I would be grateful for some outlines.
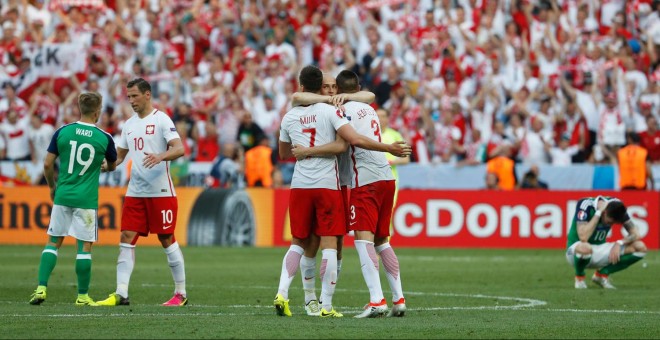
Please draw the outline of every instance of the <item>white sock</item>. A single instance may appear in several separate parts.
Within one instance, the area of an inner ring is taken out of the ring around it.
[[[399,268],[399,264],[398,259],[395,254],[389,243],[386,243],[375,248],[377,252],[380,256],[386,271],[386,276],[392,292],[393,296],[393,303],[397,302],[404,297],[402,292],[402,288]]]
[[[343,260],[339,259],[337,261],[337,282],[338,280],[338,279],[340,275],[342,265],[342,261]]]
[[[135,261],[135,245],[124,243],[120,243],[120,253],[118,257],[117,268],[117,286],[116,293],[123,297],[128,298],[128,288],[131,275],[134,267]]]
[[[378,268],[378,258],[374,247],[374,243],[366,240],[355,240],[355,246],[358,253],[361,265],[361,269],[370,294],[370,302],[377,304],[381,302],[384,298],[382,290]]]
[[[313,300],[317,300],[315,289],[315,281],[316,259],[315,257],[310,258],[303,255],[300,261],[300,267],[302,279],[303,288],[305,296],[305,304]]]
[[[175,242],[168,247],[164,249],[167,256],[168,263],[171,270],[175,285],[175,294],[179,293],[185,297],[186,296],[185,281],[185,270],[184,259],[180,248],[177,241]]]
[[[285,255],[283,260],[279,285],[278,292],[280,294],[285,298],[283,299],[288,299],[288,291],[291,284],[297,272],[298,268],[300,264],[301,258],[304,251],[300,246],[295,245],[291,245],[289,249]]]
[[[337,275],[337,249],[322,249],[322,261],[320,270],[320,274],[322,278],[322,288],[321,295],[322,307],[327,311],[332,311],[332,298],[335,290]]]

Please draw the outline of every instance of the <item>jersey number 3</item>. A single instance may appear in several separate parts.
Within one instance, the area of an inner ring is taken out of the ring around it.
[[[68,173],[72,174],[74,170],[74,163],[77,163],[83,167],[78,175],[80,176],[84,175],[91,165],[93,161],[95,154],[95,150],[92,145],[87,143],[82,143],[79,147],[77,141],[70,141],[71,150],[68,167]],[[88,156],[83,160],[83,150],[89,150]]]

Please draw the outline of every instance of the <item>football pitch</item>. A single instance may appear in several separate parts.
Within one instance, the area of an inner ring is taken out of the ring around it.
[[[361,273],[359,262],[353,247],[346,250],[334,300],[335,308],[345,314],[342,319],[322,319],[304,315],[300,274],[296,277],[290,291],[291,308],[294,315],[290,318],[276,316],[272,304],[277,288],[284,248],[226,248],[184,247],[189,305],[181,308],[163,307],[159,304],[172,297],[173,285],[165,254],[159,247],[137,246],[136,265],[131,280],[130,293],[131,305],[114,307],[76,307],[75,252],[73,246],[60,249],[58,263],[49,283],[47,300],[40,306],[29,305],[28,300],[37,283],[37,269],[42,246],[1,246],[0,251],[2,266],[0,278],[0,338],[267,338],[271,339],[356,338],[599,338],[660,338],[660,257],[657,251],[650,252],[642,262],[612,276],[612,282],[619,289],[607,291],[590,283],[588,290],[574,290],[573,271],[566,262],[562,250],[405,249],[394,249],[399,257],[408,311],[404,318],[353,319],[369,298]],[[90,294],[94,299],[102,299],[115,289],[115,272],[118,248],[96,246],[93,251],[93,270]],[[391,296],[386,278],[381,274],[384,293],[391,305]],[[317,277],[317,294],[320,293],[320,281]]]

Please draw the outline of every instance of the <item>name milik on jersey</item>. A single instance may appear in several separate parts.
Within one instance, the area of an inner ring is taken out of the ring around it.
[[[304,125],[312,123],[316,123],[316,115],[313,115],[309,116],[304,116],[300,117],[300,124]]]

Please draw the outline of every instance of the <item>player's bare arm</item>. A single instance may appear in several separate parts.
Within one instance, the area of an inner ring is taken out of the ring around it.
[[[171,161],[183,156],[184,152],[183,145],[180,138],[176,138],[168,141],[168,150],[160,154],[144,152],[145,156],[143,164],[148,170],[162,161]]]
[[[330,105],[331,104],[335,106],[340,106],[345,103],[349,101],[354,101],[369,104],[373,103],[375,100],[375,94],[369,91],[359,91],[354,93],[343,93],[332,96]]]
[[[375,151],[387,152],[398,157],[404,157],[410,155],[412,150],[411,147],[404,142],[399,141],[389,144],[380,143],[358,133],[349,123],[340,127],[336,132],[351,145],[365,149]]]
[[[50,189],[50,194],[51,200],[54,200],[54,196],[56,188],[56,182],[54,177],[55,173],[55,162],[58,155],[48,152],[44,160],[44,175],[48,185]]]
[[[299,106],[312,105],[318,103],[326,103],[331,104],[331,96],[317,94],[309,92],[296,92],[292,94],[292,101],[291,105],[294,107]]]
[[[337,136],[336,140],[330,143],[318,146],[311,147],[307,147],[300,145],[294,145],[292,148],[292,153],[299,161],[308,157],[326,157],[335,156],[346,151],[348,144],[341,136]]]
[[[625,228],[628,233],[628,235],[624,237],[622,241],[625,246],[629,245],[638,240],[641,238],[639,234],[638,229],[633,222],[630,219],[623,223],[623,227]]]
[[[280,140],[278,143],[279,155],[281,159],[287,159],[293,157],[294,155],[292,151],[292,147],[291,143],[285,142],[284,142]]]
[[[117,153],[117,159],[115,162],[115,167],[120,165],[124,161],[126,156],[127,156],[129,150],[120,147],[116,147]],[[102,171],[103,169],[103,164],[102,166]]]
[[[332,96],[322,95],[309,92],[297,92],[292,95],[292,106],[310,105],[318,103],[327,103],[335,106],[339,106],[348,101],[355,101],[369,104],[375,101],[375,94],[368,91],[358,91],[360,92],[352,93],[340,94]]]

